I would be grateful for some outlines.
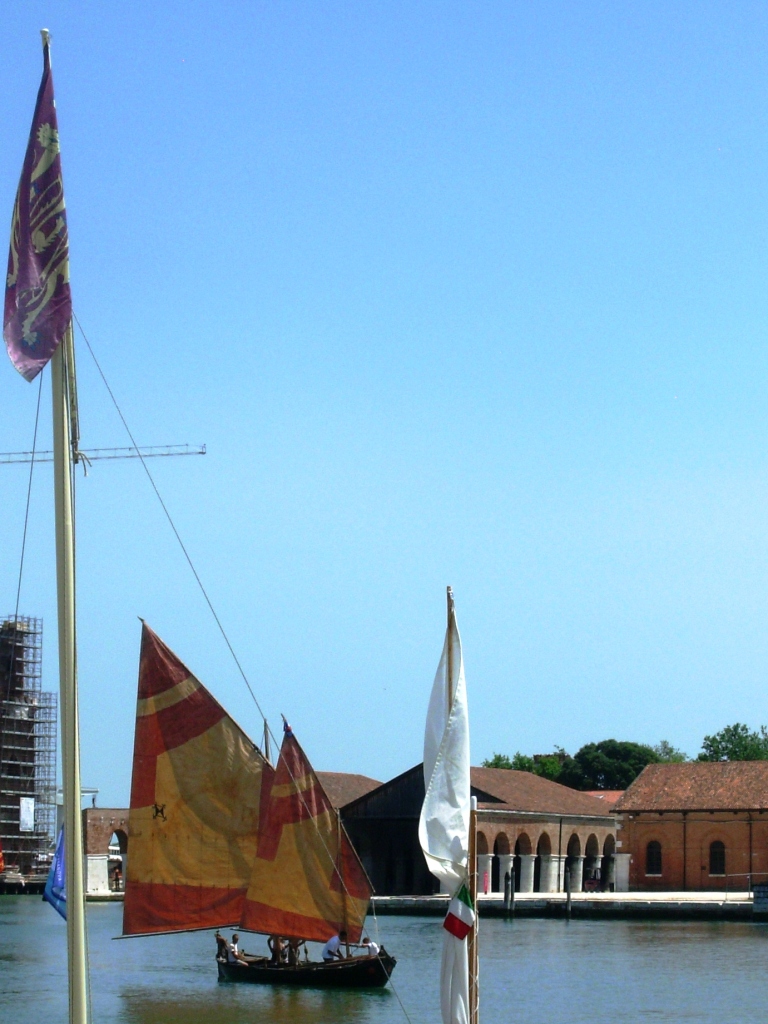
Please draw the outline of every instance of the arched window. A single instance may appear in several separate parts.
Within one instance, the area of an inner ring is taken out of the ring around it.
[[[647,844],[646,853],[646,876],[658,876],[662,875],[662,848],[660,842],[654,840]]]
[[[709,865],[709,872],[710,876],[717,875],[726,875],[725,860],[725,847],[723,842],[719,841],[715,841],[710,844]]]

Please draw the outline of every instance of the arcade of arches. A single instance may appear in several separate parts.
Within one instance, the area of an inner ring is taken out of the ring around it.
[[[507,873],[514,879],[514,891],[523,893],[540,892],[545,893],[563,891],[566,887],[566,871],[569,875],[571,892],[610,890],[615,884],[615,829],[607,819],[591,821],[569,816],[542,816],[537,820],[528,814],[522,823],[512,811],[504,815],[504,822],[483,820],[482,810],[478,816],[477,856],[478,862],[478,889],[480,893],[503,892]]]

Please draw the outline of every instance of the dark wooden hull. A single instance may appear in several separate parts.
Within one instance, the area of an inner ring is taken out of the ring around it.
[[[250,958],[247,964],[230,964],[217,958],[218,976],[220,982],[241,982],[258,984],[332,988],[368,988],[385,986],[395,967],[397,960],[382,950],[378,956],[357,957],[347,960],[324,962],[305,962],[293,967],[286,965],[272,965],[268,958]]]

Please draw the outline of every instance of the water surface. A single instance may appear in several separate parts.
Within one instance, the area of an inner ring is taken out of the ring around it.
[[[481,1017],[485,1024],[518,1020],[530,1024],[598,1024],[687,1021],[717,1024],[762,1024],[768,1016],[768,925],[730,922],[717,923],[521,919],[511,922],[490,919],[482,923],[481,962]],[[112,941],[120,931],[121,905],[89,904],[88,914],[93,1020],[99,1024],[213,1024],[401,1024],[407,1020],[397,998],[398,994],[413,1024],[439,1024],[437,985],[442,931],[438,918],[379,918],[380,938],[399,961],[394,977],[397,995],[391,989],[363,992],[319,992],[217,983],[211,933]],[[67,1020],[65,923],[37,897],[0,896],[0,1021],[26,1020],[50,1023]],[[257,953],[265,947],[260,937],[244,936],[244,948]]]

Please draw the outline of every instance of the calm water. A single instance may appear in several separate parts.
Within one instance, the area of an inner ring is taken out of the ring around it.
[[[522,919],[513,922],[483,921],[481,968],[483,1022],[523,1021],[527,1024],[559,1024],[688,1021],[722,1024],[762,1024],[768,1016],[768,925],[730,923],[614,922]],[[208,932],[160,938],[111,941],[120,931],[121,906],[93,904],[88,909],[93,1019],[100,1024],[256,1024],[402,1024],[406,1019],[392,991],[348,992],[283,991],[255,986],[217,984],[213,940]],[[0,1021],[58,1022],[66,1020],[65,924],[39,897],[0,897]],[[437,981],[441,930],[438,918],[380,918],[381,940],[400,961],[393,978],[413,1024],[438,1024]],[[245,949],[258,952],[262,940],[246,935]]]

